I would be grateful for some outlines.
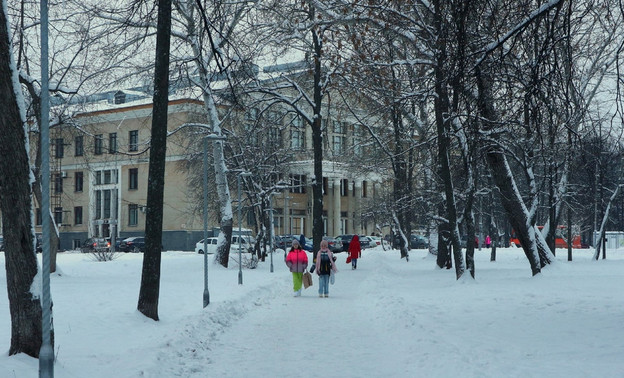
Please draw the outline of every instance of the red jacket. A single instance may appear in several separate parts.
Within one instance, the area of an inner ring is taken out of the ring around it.
[[[354,235],[349,245],[348,249],[349,255],[352,259],[356,259],[361,257],[361,246],[360,244],[358,235]]]

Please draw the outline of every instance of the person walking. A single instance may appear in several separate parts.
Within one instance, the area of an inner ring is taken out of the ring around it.
[[[293,278],[293,282],[294,296],[297,297],[301,296],[302,286],[302,281],[303,273],[306,269],[308,264],[308,259],[307,254],[300,245],[298,240],[294,239],[292,242],[292,247],[288,254],[286,258],[286,264],[290,270],[292,274]]]
[[[318,288],[319,297],[328,297],[329,285],[330,277],[331,273],[337,271],[334,261],[333,253],[329,250],[328,246],[328,242],[326,240],[322,240],[320,244],[320,249],[316,255],[316,261],[318,265],[316,271],[319,278],[319,290]]]
[[[352,265],[352,270],[357,269],[357,261],[361,256],[361,246],[359,241],[359,237],[358,235],[354,235],[349,245],[348,249],[350,261]]]

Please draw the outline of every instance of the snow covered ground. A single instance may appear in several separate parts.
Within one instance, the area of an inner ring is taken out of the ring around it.
[[[112,262],[95,262],[85,254],[66,252],[58,255],[58,273],[51,276],[51,290],[54,307],[56,377],[94,378],[155,377],[572,377],[624,377],[624,250],[608,251],[607,260],[591,261],[591,250],[575,250],[574,262],[566,262],[566,251],[558,251],[558,263],[545,269],[542,275],[532,278],[529,264],[519,248],[498,249],[498,262],[489,262],[489,250],[476,251],[477,279],[454,280],[454,270],[437,270],[434,258],[423,251],[412,251],[410,261],[401,260],[397,251],[385,252],[379,247],[364,251],[357,270],[351,270],[344,253],[338,255],[339,273],[327,299],[317,297],[318,281],[299,298],[292,297],[292,281],[281,254],[274,255],[274,272],[270,273],[270,259],[253,270],[243,269],[244,285],[238,285],[238,265],[226,269],[209,263],[210,306],[202,308],[203,280],[203,255],[187,252],[163,252],[158,323],[144,317],[136,311],[143,254],[121,254]],[[10,320],[5,269],[0,270],[0,377],[37,377],[39,361],[23,355],[7,357],[10,341]],[[0,253],[0,262],[4,267],[4,254]]]

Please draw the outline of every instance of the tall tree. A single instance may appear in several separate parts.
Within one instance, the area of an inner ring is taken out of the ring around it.
[[[151,139],[147,197],[147,208],[145,234],[146,241],[138,306],[138,310],[146,316],[158,321],[158,310],[162,240],[163,205],[164,193],[165,165],[168,110],[169,73],[170,51],[171,19],[171,0],[158,0],[158,20],[155,64],[153,105]]]
[[[41,293],[37,292],[32,288],[40,287],[34,281],[38,273],[38,266],[34,248],[34,233],[31,215],[32,207],[29,160],[27,151],[28,141],[25,128],[26,124],[21,90],[18,86],[18,75],[12,53],[12,47],[6,11],[6,4],[3,0],[0,12],[0,106],[3,110],[0,114],[0,207],[2,211],[3,231],[5,250],[5,263],[7,275],[7,286],[11,319],[11,341],[9,354],[25,353],[38,358],[42,340],[42,310],[39,297]]]

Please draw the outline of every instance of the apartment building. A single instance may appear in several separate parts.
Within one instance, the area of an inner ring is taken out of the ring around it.
[[[77,115],[70,123],[52,128],[50,134],[51,208],[60,232],[60,250],[76,249],[86,238],[94,236],[109,237],[114,233],[117,239],[144,235],[147,198],[150,132],[151,128],[151,96],[119,91],[93,105],[91,109]],[[190,179],[198,172],[192,172],[188,160],[193,151],[188,150],[199,145],[190,143],[200,137],[196,128],[186,128],[169,135],[167,144],[163,223],[163,249],[168,250],[193,250],[195,243],[203,237],[203,219],[197,197],[191,194]],[[354,175],[345,163],[328,159],[323,162],[324,226],[326,235],[334,236],[345,233],[369,233],[374,231],[374,225],[362,222],[361,212],[367,201],[371,201],[380,190],[381,180],[377,175]],[[302,147],[297,159],[288,164],[290,187],[274,197],[273,204],[275,234],[312,234],[312,190],[310,184],[313,173],[312,154],[303,147],[312,145],[310,128],[300,128],[300,133],[294,137],[290,132],[283,139]],[[184,124],[202,122],[206,117],[203,103],[195,99],[180,98],[169,101],[168,131],[172,132]],[[342,121],[335,129],[330,128],[328,148],[341,148],[350,130]],[[36,232],[41,232],[42,211],[36,203]],[[242,216],[243,227],[254,229],[247,217]],[[229,185],[232,198],[236,198],[236,185]],[[209,228],[217,227],[216,222],[211,222]],[[212,181],[213,169],[209,173]],[[215,207],[209,204],[209,211]]]

